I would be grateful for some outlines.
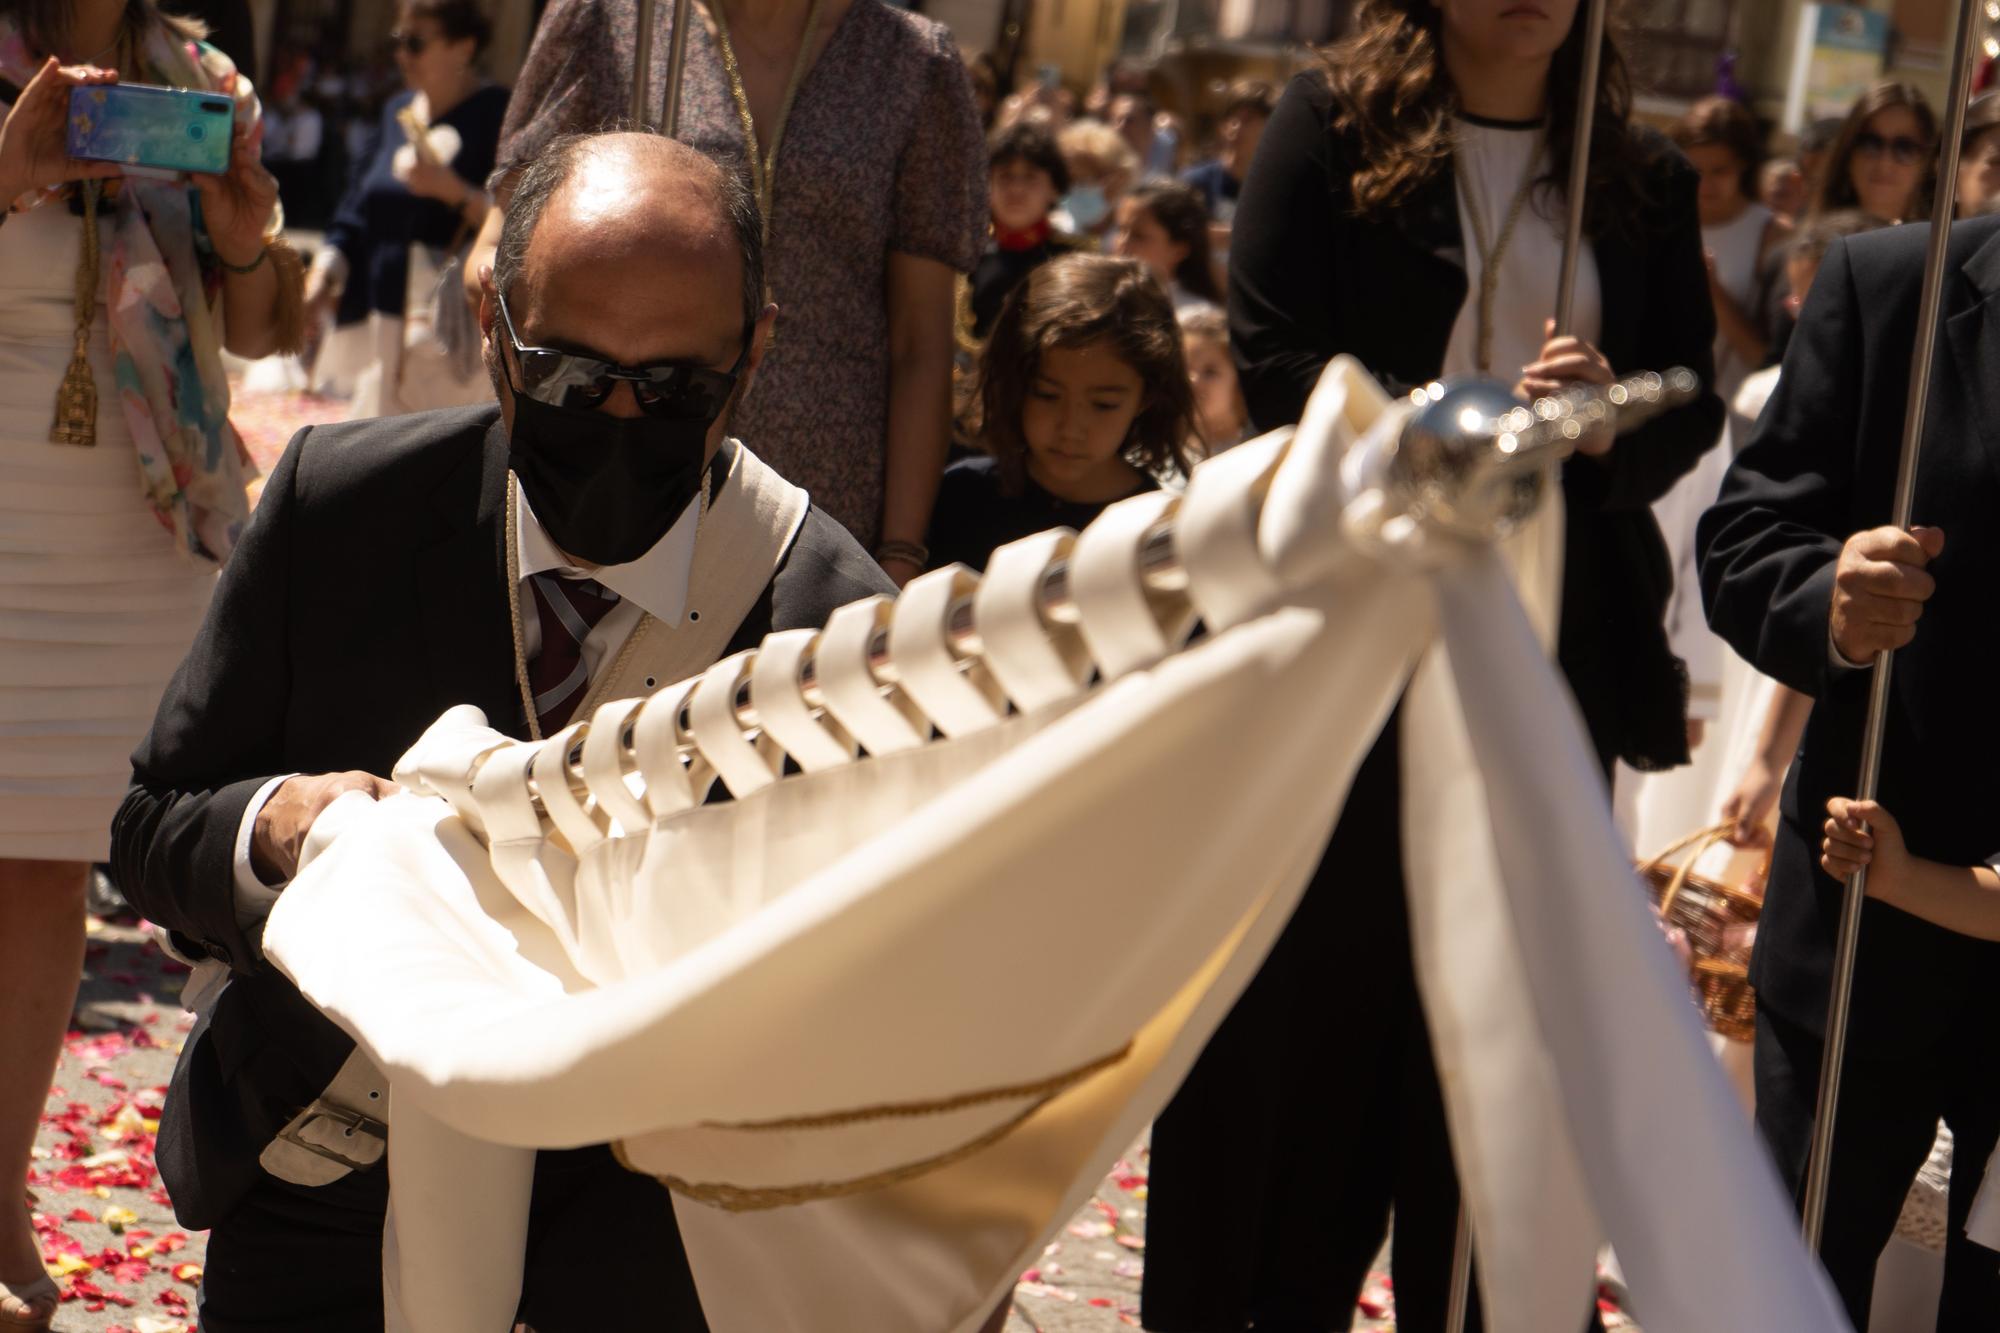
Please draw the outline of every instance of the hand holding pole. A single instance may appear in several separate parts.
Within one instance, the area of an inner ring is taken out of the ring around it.
[[[1914,490],[1934,364],[1945,264],[1955,207],[1960,145],[1970,93],[1981,0],[1961,0],[1950,92],[1945,107],[1934,207],[1925,260],[1905,420],[1891,522],[1907,530],[1912,520]],[[1803,1198],[1803,1230],[1808,1247],[1817,1252],[1822,1239],[1830,1177],[1830,1163],[1868,872],[1864,866],[1848,879],[1843,898],[1826,1028],[1824,1053]],[[1862,802],[1876,799],[1890,694],[1893,653],[1885,650],[1875,657],[1857,793]]]

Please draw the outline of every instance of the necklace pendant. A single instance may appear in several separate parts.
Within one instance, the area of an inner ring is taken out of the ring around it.
[[[80,350],[72,362],[59,388],[56,415],[49,437],[51,443],[87,447],[96,445],[95,428],[97,412],[97,394],[86,355]]]

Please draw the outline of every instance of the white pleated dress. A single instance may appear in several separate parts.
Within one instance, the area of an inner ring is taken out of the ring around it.
[[[150,725],[161,692],[192,641],[214,586],[216,574],[181,555],[142,494],[136,453],[115,392],[102,289],[89,352],[100,395],[96,443],[92,448],[48,443],[57,389],[72,352],[74,287],[83,223],[65,207],[47,206],[8,219],[0,229],[0,859],[103,860],[108,852],[110,822],[130,779],[129,755]]]

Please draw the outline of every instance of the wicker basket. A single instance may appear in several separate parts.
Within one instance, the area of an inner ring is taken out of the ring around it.
[[[1754,1035],[1755,998],[1748,979],[1749,954],[1762,904],[1760,895],[1694,873],[1693,866],[1707,850],[1725,839],[1732,825],[1724,824],[1686,837],[1637,867],[1663,925],[1683,933],[1690,951],[1690,984],[1710,1030],[1733,1040],[1750,1041]]]

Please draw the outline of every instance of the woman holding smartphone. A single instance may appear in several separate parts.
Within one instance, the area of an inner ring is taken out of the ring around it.
[[[164,17],[149,0],[20,0],[0,14],[0,208],[0,398],[0,1331],[47,1330],[58,1304],[19,1191],[81,973],[87,866],[108,856],[109,823],[129,780],[128,755],[149,726],[159,693],[191,643],[219,568],[247,517],[241,444],[230,424],[221,350],[255,358],[297,341],[302,306],[300,266],[275,238],[281,224],[275,184],[258,162],[257,104],[246,80],[185,21]],[[118,167],[66,156],[69,91],[121,79],[233,96],[236,132],[227,174],[175,179],[122,177]]]
[[[1351,36],[1283,94],[1243,187],[1233,229],[1229,291],[1231,341],[1255,430],[1296,422],[1329,360],[1351,353],[1394,393],[1445,375],[1481,375],[1535,396],[1619,374],[1687,365],[1712,384],[1714,327],[1691,166],[1671,145],[1629,123],[1629,86],[1616,41],[1605,38],[1572,334],[1552,336],[1583,41],[1578,0],[1370,0],[1359,8]],[[1443,1104],[1411,961],[1401,851],[1400,721],[1392,720],[1357,775],[1321,865],[1281,939],[1153,1130],[1143,1321],[1162,1333],[1267,1333],[1346,1328],[1393,1211],[1396,1318],[1404,1333],[1432,1333],[1444,1325],[1459,1197]],[[1621,438],[1586,438],[1561,470],[1561,513],[1548,524],[1563,541],[1555,651],[1606,772],[1615,758],[1653,769],[1686,763],[1685,682],[1661,624],[1671,569],[1649,508],[1717,438],[1723,406],[1712,393]],[[1591,1274],[1579,1273],[1576,1328],[1584,1327]]]

